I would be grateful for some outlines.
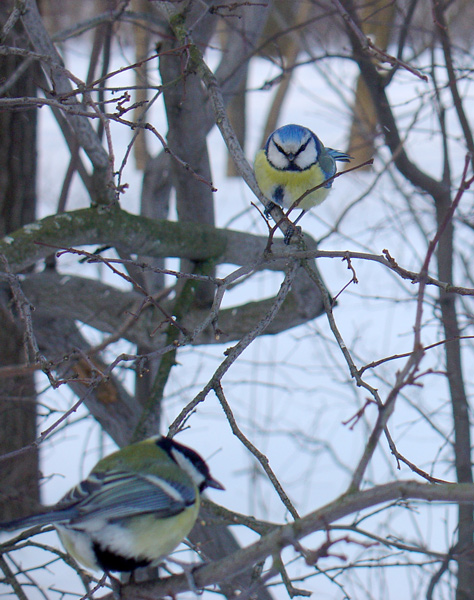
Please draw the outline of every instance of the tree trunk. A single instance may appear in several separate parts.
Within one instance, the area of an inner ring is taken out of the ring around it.
[[[36,188],[36,109],[19,111],[0,111],[0,234],[4,236],[35,219]],[[0,456],[30,444],[36,439],[36,409],[34,376],[30,373],[0,380]],[[38,461],[38,450],[34,449],[2,465],[0,481],[0,520],[12,519],[34,511],[39,502]],[[27,360],[22,328],[7,285],[2,283],[0,294],[0,366],[25,364]],[[35,96],[34,63],[6,90],[3,95],[15,97]],[[0,56],[0,85],[6,88],[23,58],[19,60],[12,56]],[[5,41],[9,46],[28,47],[18,21]],[[0,26],[4,25],[13,7],[13,1],[0,3]],[[5,264],[0,269],[5,271]]]

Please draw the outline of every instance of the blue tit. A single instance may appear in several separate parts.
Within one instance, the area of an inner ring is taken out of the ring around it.
[[[143,441],[132,444],[100,460],[87,478],[71,490],[55,505],[45,512],[6,523],[0,523],[0,529],[14,530],[37,525],[53,524],[66,550],[85,567],[93,570],[116,571],[132,571],[139,567],[154,566],[173,551],[189,533],[197,519],[200,503],[200,494],[207,487],[224,489],[220,483],[211,477],[207,464],[195,451],[166,437],[154,436]]]
[[[257,182],[262,192],[271,202],[265,212],[267,216],[273,205],[277,204],[285,208],[289,208],[308,190],[320,185],[321,187],[305,196],[298,205],[302,212],[295,221],[294,226],[298,222],[307,210],[323,202],[329,193],[332,185],[332,177],[337,173],[336,161],[349,162],[352,157],[340,151],[325,147],[316,135],[309,129],[300,125],[290,124],[281,127],[273,132],[267,140],[264,148],[257,153],[254,166]],[[289,230],[289,237],[293,234],[294,228]]]

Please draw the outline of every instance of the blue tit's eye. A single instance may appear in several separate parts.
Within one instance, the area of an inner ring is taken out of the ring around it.
[[[292,157],[292,161],[295,158],[306,149],[311,139],[312,138],[308,138],[305,143],[301,145],[295,153],[289,152],[288,152],[282,147],[274,140],[273,141],[273,142],[276,147],[278,151],[286,157]]]
[[[297,156],[306,149],[307,146],[310,141],[311,138],[308,138],[304,144],[300,146],[300,147],[295,154],[295,158]]]
[[[285,156],[287,156],[287,154],[284,149],[280,146],[279,145],[274,139],[273,142],[278,151]]]

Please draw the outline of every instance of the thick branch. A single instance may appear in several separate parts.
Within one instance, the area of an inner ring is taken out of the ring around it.
[[[316,531],[324,531],[332,523],[361,511],[381,504],[398,500],[421,500],[429,502],[474,503],[474,486],[466,484],[451,484],[437,485],[425,484],[413,481],[401,481],[378,486],[368,490],[343,496],[299,520],[277,528],[254,543],[219,561],[200,567],[193,572],[193,581],[198,590],[227,580],[289,546],[294,546],[296,542]],[[185,574],[172,576],[166,579],[124,586],[121,591],[122,600],[146,600],[168,596],[175,597],[179,593],[190,590],[189,578]],[[111,600],[112,596],[106,595],[107,600]]]

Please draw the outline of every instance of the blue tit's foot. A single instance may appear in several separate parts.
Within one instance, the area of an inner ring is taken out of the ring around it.
[[[269,201],[269,202],[265,207],[264,212],[264,216],[268,219],[269,219],[271,215],[271,211],[277,206],[278,206],[275,202],[271,201]]]
[[[306,210],[303,210],[293,223],[289,222],[288,228],[285,233],[284,238],[284,244],[289,245],[292,237],[296,233],[301,236],[301,227],[297,227],[297,224],[304,215],[306,212]]]

